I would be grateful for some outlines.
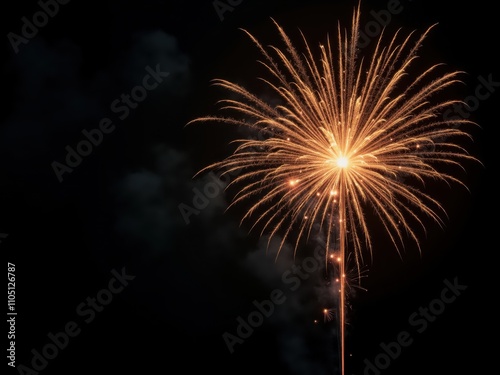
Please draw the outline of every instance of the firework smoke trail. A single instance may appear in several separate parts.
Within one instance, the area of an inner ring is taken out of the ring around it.
[[[261,235],[267,232],[269,239],[278,234],[282,235],[281,250],[286,240],[295,232],[295,252],[303,239],[310,237],[314,223],[326,229],[325,264],[328,263],[330,245],[338,242],[340,293],[339,311],[341,352],[341,373],[345,373],[345,349],[346,261],[351,255],[358,272],[365,261],[366,253],[372,258],[372,243],[365,214],[372,211],[384,227],[397,252],[407,236],[420,247],[415,227],[425,230],[422,215],[442,226],[442,216],[446,214],[440,203],[423,190],[426,179],[464,184],[451,173],[445,172],[441,167],[463,169],[463,161],[476,160],[457,142],[471,137],[462,127],[476,124],[466,119],[444,119],[441,113],[461,100],[436,101],[435,94],[458,83],[459,72],[439,74],[440,64],[431,66],[415,77],[408,76],[408,70],[417,57],[416,53],[432,26],[413,42],[414,32],[404,37],[398,32],[383,46],[383,32],[370,55],[360,58],[358,47],[359,7],[353,13],[351,32],[342,33],[339,24],[336,54],[329,39],[316,56],[303,35],[304,54],[299,53],[281,27],[274,22],[285,46],[284,50],[271,46],[265,49],[253,35],[245,31],[264,57],[263,64],[270,78],[261,80],[272,89],[283,104],[272,106],[237,84],[221,79],[214,80],[214,84],[225,89],[238,99],[221,99],[222,109],[232,116],[208,116],[195,119],[189,123],[220,122],[266,132],[268,136],[263,139],[238,139],[232,155],[203,169],[222,170],[224,174],[238,171],[238,176],[228,185],[238,188],[230,207],[245,200],[251,204],[241,221],[252,219],[251,229],[261,226]],[[335,238],[330,234],[335,226]]]

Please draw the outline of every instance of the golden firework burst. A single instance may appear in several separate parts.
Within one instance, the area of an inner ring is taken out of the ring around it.
[[[372,242],[366,215],[369,209],[381,221],[398,252],[407,237],[419,244],[416,224],[425,230],[424,217],[429,217],[439,225],[443,224],[444,207],[425,188],[424,182],[429,179],[464,185],[450,170],[449,166],[461,167],[466,160],[475,160],[462,145],[461,138],[472,138],[463,125],[476,125],[468,119],[447,119],[441,114],[460,100],[440,100],[437,93],[460,82],[458,71],[438,73],[442,64],[432,65],[413,76],[408,73],[417,58],[417,51],[433,26],[416,38],[414,32],[404,36],[399,30],[384,44],[385,37],[379,37],[371,53],[362,58],[358,47],[360,16],[359,7],[353,13],[351,32],[343,33],[339,25],[335,49],[330,39],[315,53],[303,35],[304,52],[300,53],[279,24],[274,21],[285,48],[265,47],[250,33],[244,30],[260,51],[269,77],[260,79],[274,92],[280,103],[274,106],[243,87],[223,79],[214,79],[214,84],[227,90],[232,97],[219,101],[229,116],[208,116],[195,119],[189,123],[220,122],[249,128],[267,134],[263,139],[236,139],[237,147],[232,155],[205,168],[222,170],[226,173],[240,172],[230,184],[240,187],[232,203],[250,202],[250,207],[241,221],[251,219],[253,227],[260,225],[270,238],[279,234],[282,238],[281,246],[294,235],[295,250],[303,238],[309,236],[315,223],[326,229],[326,256],[331,255],[330,244],[336,242],[340,276],[345,274],[348,255],[352,254],[359,270],[364,261],[364,250],[372,255]],[[341,370],[344,374],[345,284],[341,276],[339,312],[341,343]],[[335,239],[330,236],[334,227]]]

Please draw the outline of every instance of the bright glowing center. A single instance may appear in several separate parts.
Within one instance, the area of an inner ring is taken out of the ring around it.
[[[348,165],[348,158],[343,156],[340,156],[336,161],[338,167],[342,168],[346,168]]]

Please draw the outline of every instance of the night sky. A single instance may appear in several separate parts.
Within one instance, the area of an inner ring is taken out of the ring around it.
[[[192,178],[199,169],[230,154],[228,142],[244,133],[227,125],[209,124],[185,127],[186,123],[198,116],[218,114],[216,102],[224,93],[210,84],[213,78],[224,78],[242,84],[269,98],[269,92],[255,78],[266,73],[258,63],[259,53],[240,28],[248,29],[265,44],[279,43],[271,18],[279,22],[295,41],[301,29],[314,47],[328,35],[336,36],[338,21],[348,28],[356,1],[165,1],[159,0],[94,2],[45,0],[8,2],[2,11],[2,97],[0,125],[0,247],[5,262],[15,263],[15,369],[7,365],[9,374],[115,374],[182,373],[317,375],[338,374],[338,352],[335,320],[324,323],[322,309],[336,307],[320,268],[299,278],[292,267],[318,265],[312,252],[321,239],[315,238],[294,256],[288,245],[275,263],[276,242],[266,251],[266,240],[239,223],[246,206],[226,211],[232,192],[223,193],[220,181],[207,174]],[[427,184],[428,192],[442,202],[448,213],[444,228],[431,223],[421,238],[422,255],[409,239],[401,259],[376,220],[371,223],[375,245],[373,261],[367,262],[362,286],[369,291],[354,291],[347,330],[348,374],[479,374],[496,372],[498,319],[494,310],[497,242],[498,202],[494,190],[493,128],[498,125],[500,74],[497,54],[499,34],[497,11],[486,0],[470,2],[405,0],[395,1],[364,0],[362,4],[362,29],[392,6],[398,9],[387,24],[387,32],[423,30],[438,22],[421,49],[415,69],[442,62],[447,69],[463,71],[463,83],[450,92],[457,99],[468,98],[473,108],[454,114],[474,120],[482,129],[471,129],[475,141],[466,146],[483,164],[466,163],[467,172],[459,175],[470,189]],[[253,332],[239,328],[250,337],[238,338],[238,326],[250,316],[257,319]],[[407,345],[390,358],[383,350],[399,338]],[[258,321],[257,305],[268,306],[270,316]],[[211,198],[198,197],[209,185]],[[439,312],[424,316],[421,308]],[[8,353],[12,340],[5,338]],[[362,49],[368,54],[373,42]]]

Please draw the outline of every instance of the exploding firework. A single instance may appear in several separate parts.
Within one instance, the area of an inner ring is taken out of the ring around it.
[[[426,191],[424,183],[428,179],[464,185],[450,170],[460,169],[466,160],[477,160],[460,144],[471,135],[462,129],[474,123],[466,119],[446,119],[441,114],[460,100],[438,100],[437,93],[458,83],[460,72],[439,73],[441,64],[430,66],[416,75],[409,74],[409,68],[414,65],[418,49],[433,26],[418,36],[413,32],[403,37],[398,30],[384,45],[385,36],[381,35],[369,55],[361,57],[358,44],[360,14],[359,7],[353,13],[351,31],[343,33],[339,25],[336,46],[329,39],[315,52],[302,34],[303,54],[299,52],[283,29],[273,20],[285,48],[272,47],[266,48],[250,33],[244,30],[265,58],[262,63],[270,77],[261,79],[275,94],[280,104],[271,104],[237,84],[221,79],[214,80],[214,84],[227,90],[232,96],[219,102],[229,116],[208,116],[195,119],[189,123],[218,122],[249,128],[267,135],[262,139],[237,139],[235,150],[230,156],[203,169],[217,169],[229,174],[238,171],[238,176],[229,185],[239,188],[230,206],[245,201],[251,204],[241,221],[252,220],[252,228],[259,226],[271,238],[279,234],[282,238],[280,249],[293,235],[296,251],[302,240],[311,235],[313,227],[318,224],[325,232],[326,264],[330,255],[336,257],[338,272],[339,306],[337,313],[340,328],[341,372],[345,372],[344,351],[346,294],[348,290],[346,279],[348,258],[352,256],[358,276],[367,256],[373,257],[367,214],[373,215],[380,221],[398,252],[407,237],[419,244],[418,226],[425,232],[425,216],[442,226],[445,212],[441,204]],[[331,317],[331,310],[325,310],[325,321]]]

